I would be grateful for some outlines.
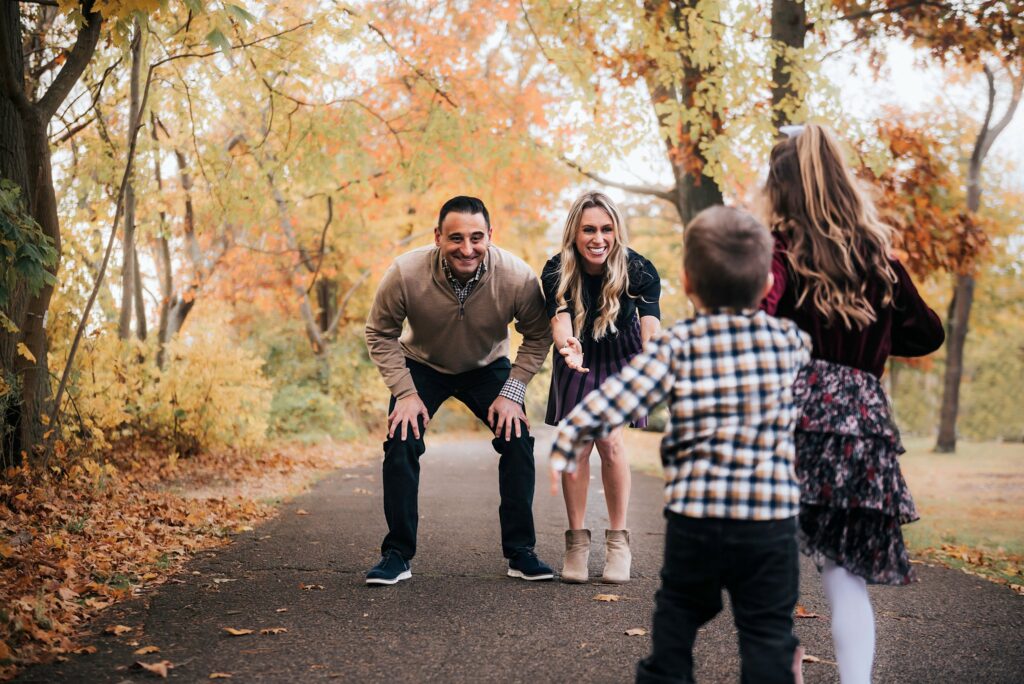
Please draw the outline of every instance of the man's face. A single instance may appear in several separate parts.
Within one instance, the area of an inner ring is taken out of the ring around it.
[[[435,229],[435,243],[440,249],[453,275],[462,282],[472,277],[482,262],[490,243],[490,231],[482,213],[473,214],[452,212],[446,215],[441,226]]]

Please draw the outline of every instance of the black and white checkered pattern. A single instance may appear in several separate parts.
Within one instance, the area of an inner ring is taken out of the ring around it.
[[[666,482],[666,508],[687,517],[756,520],[786,519],[799,513],[799,488],[794,469],[794,425],[796,410],[791,388],[800,368],[810,361],[811,339],[791,322],[753,311],[710,311],[679,323],[648,343],[623,371],[586,396],[561,424],[552,451],[552,466],[559,470],[574,468],[574,445],[607,435],[612,429],[636,420],[665,398],[669,401],[670,424],[660,447]]]

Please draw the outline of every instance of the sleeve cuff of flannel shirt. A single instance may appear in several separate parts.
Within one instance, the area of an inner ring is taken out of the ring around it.
[[[550,466],[554,471],[563,472],[575,472],[577,464],[575,458],[575,454],[573,441],[570,435],[564,428],[564,424],[560,426],[551,450],[549,460]]]
[[[498,395],[525,406],[526,390],[526,384],[515,378],[509,377],[500,391]]]

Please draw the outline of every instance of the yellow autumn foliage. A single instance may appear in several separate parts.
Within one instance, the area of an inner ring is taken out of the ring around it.
[[[182,455],[208,448],[254,446],[265,436],[272,394],[269,381],[263,376],[263,359],[237,345],[236,341],[214,329],[198,330],[172,341],[168,346],[164,370],[156,366],[154,345],[133,340],[122,341],[112,329],[100,331],[84,342],[77,359],[69,394],[71,404],[67,409],[66,426],[78,451],[105,451],[115,443],[148,438],[164,440]]]

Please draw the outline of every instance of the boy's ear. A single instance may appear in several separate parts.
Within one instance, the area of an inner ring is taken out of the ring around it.
[[[761,294],[760,300],[763,300],[769,293],[773,287],[775,281],[773,272],[769,271],[763,291]]]
[[[681,273],[682,278],[682,282],[684,289],[684,294],[691,295],[693,292],[693,290],[689,276],[687,272],[684,267]]]

